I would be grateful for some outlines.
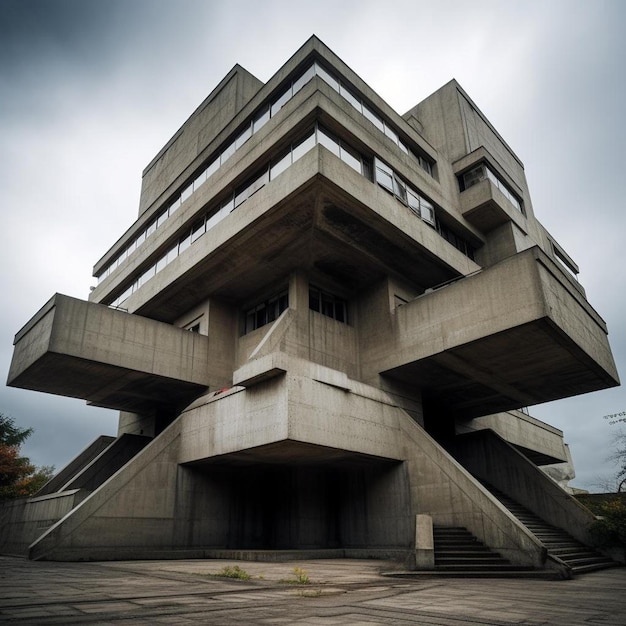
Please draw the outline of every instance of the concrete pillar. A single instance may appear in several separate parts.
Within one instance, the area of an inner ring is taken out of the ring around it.
[[[415,516],[416,520],[415,527],[415,561],[417,570],[431,570],[435,568],[434,548],[433,527],[432,516],[424,514],[419,514]]]

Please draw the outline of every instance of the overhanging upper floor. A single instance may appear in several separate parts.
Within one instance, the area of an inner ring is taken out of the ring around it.
[[[94,405],[131,412],[144,413],[179,410],[207,389],[208,373],[208,338],[170,325],[56,293],[17,334],[7,385],[84,399]]]
[[[399,379],[421,388],[426,405],[443,414],[469,417],[491,414],[619,385],[619,378],[608,343],[606,325],[580,293],[571,286],[560,269],[536,246],[507,259],[496,265],[419,298],[398,308],[386,351],[376,347],[371,366],[379,373]]]

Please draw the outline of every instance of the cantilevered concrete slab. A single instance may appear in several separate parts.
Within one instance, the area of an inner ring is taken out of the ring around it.
[[[15,335],[15,347],[7,382],[11,386],[81,398],[95,405],[139,413],[180,409],[206,390],[208,374],[208,338],[170,325],[59,294],[57,294]]]
[[[565,277],[562,271],[536,246],[481,272],[418,298],[398,309],[385,352],[378,345],[379,362],[370,364],[382,373],[423,387],[425,400],[435,409],[450,415],[474,417],[535,404],[619,385],[619,378],[608,344],[606,327],[603,321]]]

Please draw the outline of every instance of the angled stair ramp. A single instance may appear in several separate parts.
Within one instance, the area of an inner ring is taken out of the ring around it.
[[[516,566],[481,542],[464,527],[434,526],[433,531],[435,558],[435,573],[439,575],[474,578],[503,577],[556,578],[556,572],[549,570],[538,570],[528,566]]]
[[[620,564],[575,539],[565,531],[549,524],[543,520],[534,513],[491,485],[483,483],[486,488],[530,531],[545,545],[549,555],[561,561],[571,568],[573,574],[579,574],[617,566]]]

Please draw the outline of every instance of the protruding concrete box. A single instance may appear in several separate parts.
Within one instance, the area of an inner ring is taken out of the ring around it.
[[[507,221],[521,221],[515,213],[517,211],[511,204],[500,190],[495,187],[487,178],[460,193],[461,211],[462,215],[471,223],[484,232],[488,232]]]
[[[608,343],[605,323],[550,259],[536,246],[477,273],[417,299],[397,309],[397,318],[385,356],[370,364],[380,372],[409,382],[420,381],[423,385],[427,399],[449,415],[474,417],[535,404],[619,385],[619,378]]]
[[[181,408],[207,389],[208,338],[163,323],[66,296],[57,293],[16,335],[14,353],[9,372],[7,384],[11,386],[82,398],[95,405],[139,413]]]

